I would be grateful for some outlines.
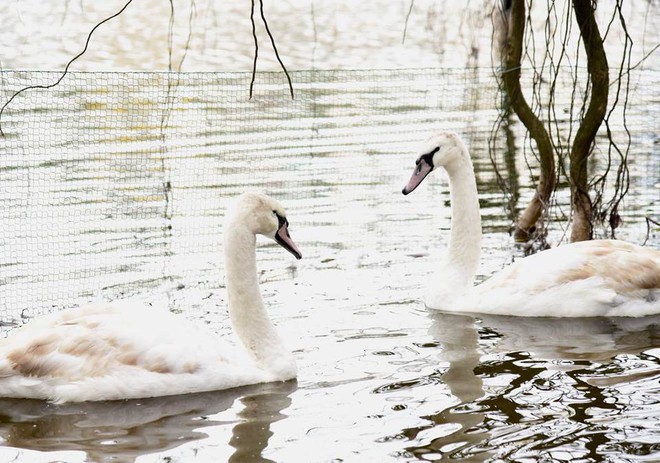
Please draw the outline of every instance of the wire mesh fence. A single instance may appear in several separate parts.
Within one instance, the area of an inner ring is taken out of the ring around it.
[[[438,128],[457,130],[468,140],[475,161],[487,228],[504,231],[509,224],[486,148],[497,117],[498,86],[491,68],[349,71],[301,71],[291,73],[296,97],[291,99],[282,73],[258,73],[253,98],[249,100],[250,73],[68,73],[57,87],[24,91],[6,108],[1,121],[5,137],[0,140],[0,318],[5,323],[20,322],[20,318],[76,304],[99,295],[111,298],[161,285],[165,281],[172,284],[221,285],[222,219],[227,200],[244,189],[259,189],[280,198],[290,210],[304,247],[315,249],[361,249],[371,254],[404,247],[400,237],[412,216],[408,204],[401,202],[399,191],[413,164],[416,144]],[[628,201],[634,224],[660,213],[658,202],[658,115],[654,109],[660,98],[660,73],[644,70],[637,75],[637,89],[627,117],[632,138],[633,183]],[[1,71],[0,97],[5,101],[25,86],[49,85],[61,76],[54,72]],[[530,196],[533,183],[524,156],[517,156],[514,166],[520,178],[521,201]],[[517,146],[522,150],[526,144],[523,128],[515,127]],[[507,151],[506,141],[495,134],[495,150]],[[420,192],[420,202],[433,206],[433,187],[426,196]],[[415,219],[431,221],[429,208]],[[272,273],[265,278],[284,278]]]

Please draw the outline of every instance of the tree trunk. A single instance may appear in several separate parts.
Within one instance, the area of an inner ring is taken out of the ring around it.
[[[571,233],[571,242],[586,240],[593,238],[592,215],[592,205],[588,190],[588,175],[587,162],[598,130],[606,114],[609,84],[609,68],[603,44],[595,18],[593,2],[584,0],[572,0],[573,6],[587,57],[587,67],[592,89],[588,108],[576,133],[570,155],[570,172],[571,198],[573,213],[573,221]]]
[[[538,221],[548,205],[555,186],[555,165],[554,152],[550,138],[543,124],[530,108],[522,93],[520,82],[524,32],[526,16],[524,0],[512,1],[510,19],[511,23],[507,43],[505,62],[505,68],[502,75],[502,79],[511,107],[525,126],[536,143],[539,154],[541,169],[537,189],[534,196],[526,208],[519,217],[514,234],[515,241],[524,242],[529,240],[537,226]]]

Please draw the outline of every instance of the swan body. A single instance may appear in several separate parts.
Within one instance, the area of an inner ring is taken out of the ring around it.
[[[256,235],[261,234],[274,239],[298,258],[302,256],[289,235],[284,210],[277,201],[258,193],[245,193],[238,198],[228,212],[225,224],[225,250],[226,280],[231,324],[245,349],[236,348],[213,333],[167,310],[126,303],[98,304],[61,311],[35,319],[0,342],[0,397],[43,399],[59,403],[156,397],[226,389],[250,384],[293,379],[296,375],[296,363],[291,353],[286,349],[266,313],[258,287],[256,264]]]
[[[403,190],[404,195],[412,192],[430,172],[441,166],[446,170],[449,178],[452,213],[451,235],[446,259],[440,272],[433,277],[424,301],[429,308],[459,312],[475,312],[505,315],[573,317],[614,316],[642,316],[660,313],[660,251],[616,240],[596,240],[572,243],[538,253],[517,261],[477,286],[473,284],[481,255],[481,221],[475,177],[469,153],[458,136],[451,132],[444,132],[430,138],[424,143],[413,174]]]

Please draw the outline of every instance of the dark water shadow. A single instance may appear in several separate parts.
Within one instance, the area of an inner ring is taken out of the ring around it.
[[[606,431],[594,432],[587,410],[594,407],[617,414],[626,406],[612,402],[611,394],[604,389],[612,384],[657,376],[658,370],[624,371],[607,366],[615,358],[623,354],[642,354],[646,350],[660,346],[660,316],[637,318],[529,318],[485,315],[453,314],[432,311],[429,315],[433,322],[428,332],[443,346],[439,359],[448,362],[450,366],[441,378],[460,403],[435,414],[423,417],[433,424],[403,431],[407,437],[414,438],[420,431],[435,427],[458,428],[453,432],[405,449],[422,460],[433,461],[447,458],[464,462],[482,462],[492,458],[501,442],[497,443],[492,439],[493,426],[500,428],[530,422],[515,395],[521,388],[540,381],[541,374],[555,369],[565,375],[585,397],[583,403],[576,404],[558,403],[571,409],[570,419],[583,429],[590,429],[585,445],[590,455],[597,459],[603,458],[601,451],[606,442]],[[509,382],[499,393],[485,392],[483,385],[484,377],[510,376]],[[603,385],[590,380],[595,367],[604,363],[607,367],[603,371],[607,384]],[[506,354],[502,360],[482,361],[481,357],[486,350],[490,353]],[[499,417],[500,423],[492,419],[493,413]],[[556,442],[547,444],[550,449]]]
[[[459,399],[459,404],[424,417],[431,424],[404,430],[404,434],[409,438],[414,438],[422,431],[435,427],[459,427],[456,431],[415,446],[406,447],[406,451],[425,461],[439,460],[444,458],[457,459],[464,462],[484,462],[490,455],[486,452],[474,452],[473,447],[485,438],[484,433],[477,428],[485,416],[468,408],[473,403],[484,396],[482,379],[474,373],[480,362],[481,354],[479,347],[479,337],[474,317],[462,315],[430,312],[433,323],[429,330],[431,336],[443,346],[438,358],[443,361],[448,362],[449,366],[442,377],[443,382],[447,385],[452,395]]]
[[[231,461],[269,462],[261,457],[261,453],[267,446],[271,434],[270,425],[287,417],[281,412],[291,404],[291,395],[297,388],[297,381],[279,383],[268,383],[220,391],[136,400],[80,403],[58,405],[36,400],[0,399],[0,442],[9,447],[47,452],[52,451],[84,451],[89,461],[100,462],[113,461],[132,462],[140,456],[175,448],[186,443],[207,438],[203,428],[229,423],[220,421],[212,416],[230,408],[238,399],[245,407],[238,415],[242,420],[233,426],[230,444],[237,449]]]
[[[574,361],[605,362],[620,354],[637,354],[647,349],[660,346],[660,315],[636,318],[626,317],[556,318],[534,318],[488,315],[476,315],[480,320],[482,334],[488,332],[497,338],[494,349],[500,352],[512,352],[523,351],[528,352],[536,359],[551,361]]]
[[[239,399],[244,408],[237,415],[243,420],[234,426],[229,444],[236,449],[229,459],[229,463],[249,462],[254,463],[264,463],[273,461],[262,456],[263,451],[268,447],[269,438],[274,434],[270,429],[270,425],[287,417],[282,412],[292,404],[291,394],[297,389],[297,383],[293,381],[282,383],[269,383],[269,385],[281,386],[277,390],[269,389],[244,395]]]

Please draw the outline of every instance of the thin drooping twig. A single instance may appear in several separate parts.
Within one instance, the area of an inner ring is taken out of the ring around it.
[[[294,99],[294,92],[292,82],[287,70],[284,64],[281,59],[276,46],[274,38],[269,28],[264,12],[263,0],[259,0],[260,2],[260,12],[265,28],[270,39],[277,59],[285,74],[288,82],[291,96],[292,99]]]
[[[651,223],[656,224],[654,225],[660,226],[660,222],[658,222],[648,217],[646,217],[646,222],[647,230],[645,239],[643,243],[642,242],[642,246],[646,245],[650,237],[651,229]]]
[[[408,24],[410,17],[414,7],[414,0],[411,0],[410,6],[405,19],[402,40],[402,45],[403,43],[404,45],[407,32]]]
[[[256,25],[254,19],[254,15],[255,5],[254,0],[251,0],[251,13],[250,18],[252,26],[252,32],[255,46],[255,50],[253,63],[252,74],[249,91],[249,99],[251,99],[253,95],[253,88],[256,76],[256,72],[258,56],[258,39],[256,33]]]
[[[312,18],[313,41],[312,54],[311,61],[312,69],[316,69],[316,61],[315,61],[318,42],[318,34],[316,22],[316,18],[314,5],[314,1],[312,1],[310,6],[311,20]]]
[[[173,45],[173,32],[174,26],[175,10],[173,0],[169,0],[170,8],[170,16],[168,26],[168,71],[172,73],[172,67]]]
[[[196,4],[195,0],[191,0],[190,5],[190,12],[188,20],[188,33],[182,56],[178,68],[178,72],[180,72],[182,68],[184,62],[190,49],[192,39],[193,31],[193,21],[196,15],[197,11]]]
[[[291,78],[280,56],[276,46],[275,41],[267,22],[264,11],[263,0],[259,0],[260,4],[260,14],[277,59],[285,74],[288,82],[291,98],[294,99],[294,91]],[[256,26],[254,16],[255,4],[253,0],[251,2],[251,13],[250,18],[251,20],[253,37],[255,45],[255,52],[253,64],[252,75],[250,86],[249,97],[251,100],[253,93],[253,88],[256,77],[256,73],[258,54],[258,40],[256,32]]]
[[[193,21],[196,14],[196,5],[195,0],[190,0],[190,12],[188,20],[188,33],[182,56],[179,62],[174,75],[176,78],[174,84],[171,78],[175,70],[173,60],[174,25],[175,13],[175,9],[173,0],[169,0],[170,6],[170,16],[168,28],[168,61],[167,92],[167,104],[166,109],[161,120],[161,133],[167,125],[173,104],[172,97],[173,91],[179,86],[181,75],[181,70],[189,50],[192,37]]]
[[[169,0],[170,6],[170,17],[168,27],[168,71],[170,72],[174,71],[173,61],[174,45],[174,33],[175,9],[173,0]],[[188,26],[189,28],[186,43],[183,50],[183,54],[177,66],[176,72],[181,72],[182,67],[185,60],[190,49],[190,45],[192,37],[192,28],[193,20],[196,14],[196,5],[195,0],[190,0],[190,12],[188,20]]]
[[[2,129],[2,115],[6,107],[19,95],[27,90],[36,89],[48,89],[56,86],[65,78],[72,63],[82,56],[87,50],[93,34],[100,26],[122,14],[132,2],[134,0],[128,0],[126,4],[117,12],[101,21],[92,28],[87,37],[83,50],[77,55],[72,58],[67,64],[62,74],[56,82],[46,85],[32,85],[22,88],[11,96],[0,109],[0,136],[4,136],[4,132]]]
[[[630,88],[631,80],[630,74],[632,55],[632,39],[629,34],[626,22],[622,12],[622,1],[617,0],[613,18],[618,15],[625,36],[624,47],[619,67],[614,101],[604,121],[606,128],[609,142],[608,153],[608,164],[605,172],[602,176],[602,181],[598,179],[593,183],[597,194],[598,218],[602,221],[609,215],[610,236],[614,238],[616,229],[621,223],[618,207],[628,193],[630,185],[630,174],[628,166],[628,157],[632,143],[632,136],[629,129],[627,119],[627,112],[629,105]],[[622,105],[622,125],[626,135],[626,145],[623,152],[613,138],[610,127],[610,119],[613,111]],[[605,189],[605,183],[610,167],[613,149],[619,156],[619,164],[616,175],[613,196],[604,207],[601,200]],[[599,188],[598,182],[602,182]]]
[[[618,76],[610,83],[610,86],[617,84],[619,80],[623,77],[628,75],[631,71],[635,70],[640,66],[656,51],[660,48],[660,44],[656,44],[652,49],[639,60],[636,64],[632,65],[627,69],[622,72],[620,72]]]
[[[161,143],[160,147],[161,155],[161,168],[164,175],[167,170],[165,161],[168,151],[166,141],[166,131],[168,127],[174,104],[175,93],[180,83],[182,67],[190,47],[192,37],[193,21],[196,14],[196,5],[195,0],[190,0],[190,12],[188,20],[188,34],[183,54],[174,73],[173,53],[175,9],[173,0],[169,0],[170,6],[170,16],[168,34],[168,65],[167,82],[166,103],[163,111],[161,115],[160,128],[160,135]],[[171,220],[172,186],[170,179],[167,178],[163,180],[163,192],[166,202],[163,217]]]

